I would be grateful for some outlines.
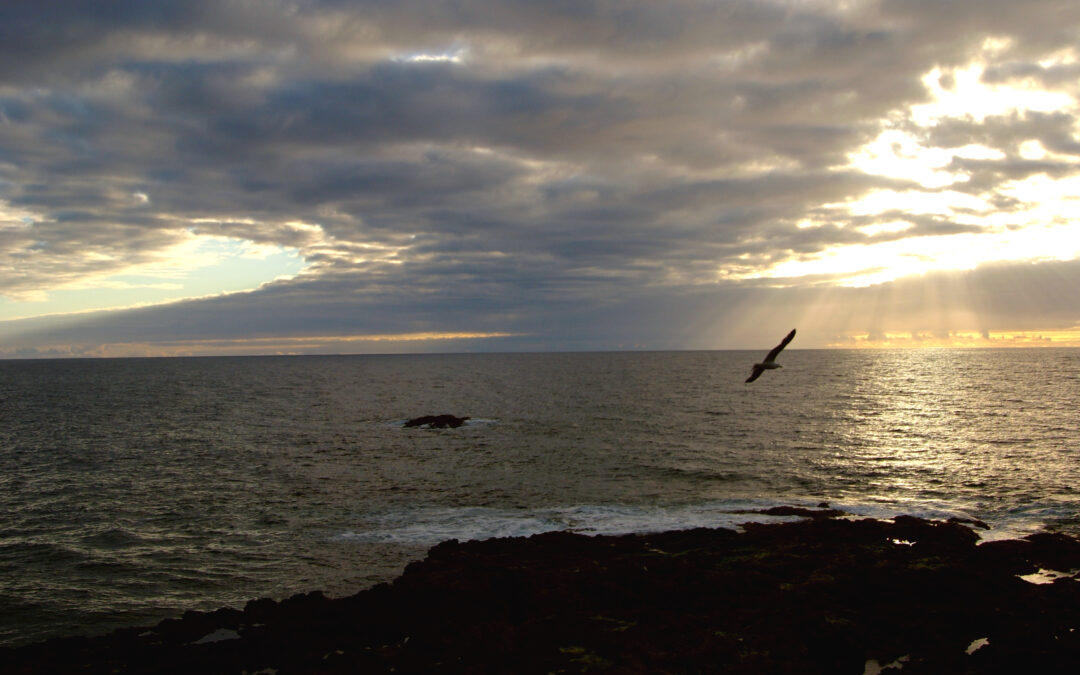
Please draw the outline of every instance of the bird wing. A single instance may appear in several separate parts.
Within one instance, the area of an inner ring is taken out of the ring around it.
[[[782,340],[780,344],[773,348],[767,355],[764,360],[765,363],[774,361],[781,351],[791,342],[795,335],[796,330],[792,328],[792,331]]]
[[[758,378],[764,371],[766,369],[759,365],[755,364],[752,371],[751,375],[744,381],[747,383],[752,382]]]

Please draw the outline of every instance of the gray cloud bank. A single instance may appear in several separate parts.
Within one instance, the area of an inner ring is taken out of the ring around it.
[[[245,293],[111,313],[28,319],[0,324],[0,347],[13,354],[73,345],[408,333],[511,333],[494,348],[695,348],[752,345],[801,318],[814,324],[819,345],[844,331],[1067,328],[1080,322],[1077,294],[1055,292],[1079,281],[1076,261],[989,267],[859,289],[830,287],[828,277],[778,284],[748,278],[778,262],[844,245],[980,230],[941,214],[906,215],[909,230],[864,233],[871,219],[824,208],[885,188],[903,191],[915,183],[852,170],[845,159],[888,125],[906,129],[903,111],[929,97],[921,78],[933,68],[964,67],[992,37],[1003,44],[983,76],[988,83],[1031,82],[1076,93],[1080,64],[1046,62],[1047,55],[1080,45],[1080,4],[1064,1],[645,2],[268,2],[5,2],[0,22],[0,295],[19,300],[148,261],[192,232],[297,248],[311,265],[305,274]],[[979,144],[1000,152],[1004,160],[956,159],[950,168],[971,175],[951,190],[994,197],[1003,213],[1015,206],[994,190],[1005,182],[1032,175],[1071,176],[1080,153],[1075,110],[959,120],[916,131],[931,148]],[[1035,140],[1054,155],[1037,161],[1021,156],[1020,144]],[[828,222],[824,227],[799,227],[806,217]]]

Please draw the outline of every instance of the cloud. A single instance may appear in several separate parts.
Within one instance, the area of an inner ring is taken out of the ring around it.
[[[0,13],[0,294],[17,303],[153,263],[183,242],[214,237],[298,250],[309,265],[302,275],[232,294],[104,315],[3,325],[0,338],[12,345],[231,339],[281,336],[479,332],[527,346],[733,345],[744,329],[697,320],[768,301],[795,312],[834,285],[883,278],[925,241],[1035,227],[1046,215],[1017,186],[1028,180],[1070,181],[1078,171],[1076,49],[1080,10],[1071,2],[697,2],[461,2],[232,2],[15,3]],[[1049,92],[1070,106],[992,109],[980,118],[948,110],[940,101],[963,86]],[[1028,323],[1027,308],[1003,296],[968,294],[966,309],[949,314],[957,322]],[[857,246],[901,257],[866,256],[860,271],[823,266],[795,279],[777,273]],[[868,172],[851,160],[868,147],[922,170]],[[1066,301],[1041,316],[1054,325],[1080,319]],[[969,277],[992,287],[989,257]],[[851,291],[853,307],[863,307],[879,290]],[[695,337],[704,325],[730,334],[712,342]],[[870,210],[867,199],[899,195],[893,206]],[[911,145],[872,146],[887,131]],[[925,330],[987,329],[986,325],[934,325]],[[1023,283],[1059,283],[1056,275],[1039,273]],[[1050,217],[1069,223],[1064,208]]]

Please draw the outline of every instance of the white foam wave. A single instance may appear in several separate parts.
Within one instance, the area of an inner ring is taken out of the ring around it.
[[[677,505],[575,505],[542,509],[520,509],[485,507],[419,507],[384,513],[366,519],[351,530],[339,533],[333,539],[356,542],[429,545],[451,539],[463,541],[503,537],[525,537],[550,531],[569,531],[591,535],[615,535],[689,529],[698,527],[738,529],[747,522],[780,522],[799,520],[798,516],[774,516],[755,512],[778,506],[818,507],[813,501],[746,499]],[[1000,514],[996,517],[958,503],[896,502],[831,503],[831,507],[847,513],[849,518],[890,519],[899,515],[909,515],[935,520],[954,518],[982,520],[990,525],[990,530],[976,529],[982,540],[1016,538],[1042,530],[1055,505],[1035,505],[1023,512]]]
[[[1077,516],[1076,510],[1067,504],[1052,502],[1034,502],[1026,505],[1005,510],[987,510],[978,504],[928,501],[882,500],[874,502],[839,504],[833,505],[855,517],[890,519],[900,515],[909,515],[934,520],[947,520],[951,518],[982,521],[989,529],[975,528],[982,542],[1009,539],[1018,539],[1031,534],[1046,531],[1047,524]]]
[[[735,528],[746,522],[776,522],[797,519],[744,512],[776,506],[780,503],[748,500],[671,506],[633,505],[581,505],[535,510],[480,507],[434,507],[411,509],[382,515],[364,523],[362,527],[338,534],[334,539],[355,541],[412,544],[432,544],[449,539],[476,540],[498,537],[523,537],[551,531],[570,531],[592,535],[614,535],[709,527]]]
[[[561,523],[548,520],[540,513],[511,511],[481,507],[451,508],[437,508],[433,507],[386,514],[373,519],[364,527],[354,531],[343,532],[334,538],[364,542],[432,544],[451,539],[457,539],[462,541],[498,537],[520,537],[563,528]]]

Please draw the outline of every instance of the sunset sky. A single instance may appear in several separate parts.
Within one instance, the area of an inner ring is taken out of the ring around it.
[[[0,357],[544,350],[768,348],[797,326],[796,347],[1080,345],[1080,4],[1076,0],[626,1],[258,1],[37,1],[0,6]]]

